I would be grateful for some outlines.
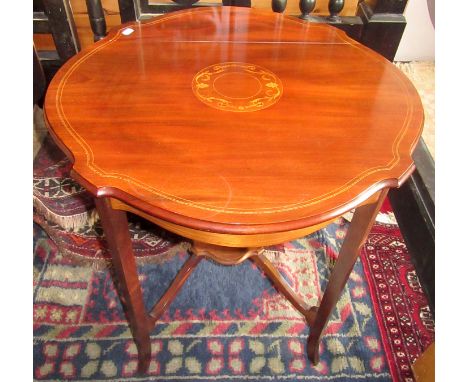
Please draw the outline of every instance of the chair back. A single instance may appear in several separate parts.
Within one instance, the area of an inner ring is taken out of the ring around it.
[[[37,55],[38,63],[42,66],[47,84],[60,66],[81,49],[74,20],[72,11],[69,0],[33,0],[33,34],[51,34],[54,42],[54,49],[37,49],[34,55]]]

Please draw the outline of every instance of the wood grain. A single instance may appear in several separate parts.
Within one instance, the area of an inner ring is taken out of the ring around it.
[[[122,211],[112,209],[108,199],[104,198],[96,198],[95,202],[101,221],[104,231],[107,243],[111,253],[113,266],[115,271],[117,284],[123,304],[126,308],[125,312],[138,350],[139,363],[138,368],[139,372],[146,372],[149,366],[151,355],[151,351],[150,332],[152,328],[150,318],[147,314],[144,304],[142,292],[140,284],[128,228],[128,224],[126,213]]]
[[[50,85],[45,102],[46,119],[56,138],[74,162],[73,173],[94,195],[112,197],[161,220],[199,230],[229,234],[255,234],[281,232],[309,227],[331,219],[360,204],[380,189],[399,186],[414,169],[411,153],[422,131],[423,113],[419,97],[411,83],[389,62],[330,26],[313,24],[269,12],[232,7],[216,7],[171,13],[146,23],[132,25],[133,33],[125,36],[120,28],[90,49],[86,49],[65,64]],[[191,89],[194,76],[212,64],[239,62],[266,68],[282,81],[283,92],[279,101],[266,108],[248,113],[237,113],[211,108],[197,98]]]
[[[172,302],[177,295],[179,291],[187,280],[193,271],[199,263],[203,258],[203,256],[197,256],[191,255],[181,268],[172,282],[170,286],[159,300],[153,307],[150,311],[149,318],[153,325],[169,307]]]
[[[330,275],[328,282],[316,314],[309,336],[307,344],[307,353],[309,358],[314,365],[317,365],[319,361],[319,348],[320,340],[332,312],[335,307],[359,255],[361,246],[363,245],[375,221],[377,215],[387,194],[388,189],[380,190],[378,200],[374,203],[358,207],[355,212],[343,243],[340,249],[339,255]]]
[[[240,235],[212,232],[190,228],[180,225],[168,222],[150,215],[134,208],[116,199],[111,198],[111,202],[112,208],[125,211],[131,212],[144,218],[173,233],[192,240],[227,247],[245,247],[268,246],[279,244],[303,237],[320,229],[332,223],[333,220],[329,220],[316,225],[300,229],[292,230],[288,231],[258,234],[248,234]]]
[[[235,265],[239,264],[263,251],[263,248],[236,248],[214,245],[203,242],[194,241],[191,250],[192,253],[197,256],[210,258],[218,263],[225,265]]]

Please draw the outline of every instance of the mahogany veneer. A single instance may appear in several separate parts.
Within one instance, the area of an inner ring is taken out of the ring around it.
[[[74,162],[72,175],[94,195],[111,251],[133,333],[139,349],[141,372],[147,368],[151,351],[149,335],[154,323],[171,302],[200,259],[209,257],[223,264],[235,264],[250,258],[270,277],[276,286],[305,317],[312,330],[308,344],[309,359],[317,363],[319,340],[389,187],[399,187],[414,169],[411,153],[420,136],[423,123],[422,105],[414,87],[391,63],[332,27],[247,8],[215,7],[176,12],[142,23],[130,23],[116,29],[91,48],[85,49],[65,64],[49,86],[45,103],[46,120],[56,141]],[[355,215],[319,307],[307,307],[262,254],[262,246],[276,244],[306,235],[328,224],[330,220],[354,208]],[[192,255],[171,286],[149,314],[144,309],[124,211],[137,213],[163,227],[193,240]]]

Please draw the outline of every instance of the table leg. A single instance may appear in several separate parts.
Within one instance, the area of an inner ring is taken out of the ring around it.
[[[273,283],[279,292],[282,293],[299,312],[304,315],[309,326],[312,326],[315,319],[317,309],[316,305],[311,307],[306,304],[300,296],[295,293],[295,292],[284,279],[280,273],[268,259],[264,254],[259,253],[251,257],[251,258],[256,264],[268,277]]]
[[[154,325],[156,322],[162,315],[167,309],[177,295],[180,289],[184,284],[193,271],[202,259],[204,257],[191,254],[188,260],[187,260],[179,271],[169,287],[160,299],[151,310],[149,314],[149,319]]]
[[[321,336],[331,313],[335,307],[352,270],[359,255],[360,248],[364,244],[387,193],[388,189],[384,189],[376,202],[357,207],[341,249],[337,260],[334,266],[321,302],[316,315],[314,323],[311,327],[307,345],[307,353],[310,360],[315,366],[319,361],[319,347]]]
[[[138,370],[141,373],[145,373],[149,366],[151,354],[150,330],[150,324],[145,308],[134,256],[128,228],[127,216],[125,211],[117,210],[112,209],[108,198],[96,198],[95,202],[101,221],[108,246],[110,250],[120,292],[123,302],[127,309],[127,314],[133,336],[137,346],[139,359]]]

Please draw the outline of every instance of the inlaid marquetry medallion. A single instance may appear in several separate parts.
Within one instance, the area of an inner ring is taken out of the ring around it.
[[[194,77],[192,83],[192,89],[196,97],[202,102],[209,106],[222,111],[241,112],[252,112],[267,108],[275,104],[281,97],[283,90],[281,80],[272,72],[262,67],[253,64],[238,62],[227,62],[212,65],[205,68],[198,72]]]

